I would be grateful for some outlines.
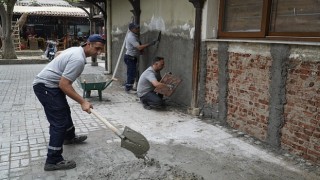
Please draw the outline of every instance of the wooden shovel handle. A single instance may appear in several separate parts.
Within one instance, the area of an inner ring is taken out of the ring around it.
[[[93,114],[100,120],[109,128],[117,135],[121,138],[124,138],[122,134],[121,134],[119,130],[110,123],[97,112],[91,108],[90,111],[92,114]]]

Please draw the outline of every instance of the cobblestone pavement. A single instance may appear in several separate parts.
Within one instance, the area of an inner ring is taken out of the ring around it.
[[[0,95],[0,100],[1,108],[0,115],[1,119],[0,126],[0,179],[14,179],[20,177],[25,171],[32,161],[45,160],[49,136],[48,127],[49,125],[47,121],[42,107],[33,92],[32,85],[32,81],[35,76],[45,65],[6,65],[0,67]],[[76,103],[70,100],[70,104],[72,111],[75,125],[77,128],[76,130],[78,134],[88,134],[89,131],[94,131],[105,127],[101,124],[99,124],[95,121],[92,121],[92,117],[87,115],[83,116],[84,114]]]
[[[119,83],[115,82],[103,91],[102,101],[99,101],[97,92],[92,92],[90,100],[95,109],[99,112],[118,128],[122,128],[127,125],[136,130],[143,131],[148,140],[156,145],[159,151],[169,152],[158,147],[163,144],[177,144],[185,146],[191,146],[200,150],[210,149],[211,154],[220,154],[222,158],[226,153],[232,157],[244,156],[244,159],[256,158],[245,163],[231,159],[227,167],[231,168],[237,164],[248,167],[259,167],[263,173],[269,171],[260,166],[266,162],[276,165],[267,166],[272,171],[277,171],[281,166],[281,171],[273,173],[280,175],[275,177],[281,177],[281,173],[289,175],[283,177],[295,177],[295,179],[317,179],[319,172],[318,167],[305,163],[301,166],[301,161],[288,162],[283,159],[290,159],[291,155],[276,155],[262,148],[258,148],[252,145],[260,143],[234,130],[228,130],[209,120],[210,125],[200,119],[188,115],[178,110],[172,105],[167,112],[148,110],[143,109],[136,96],[125,93]],[[48,123],[41,105],[33,93],[32,82],[35,76],[45,65],[40,63],[31,65],[0,65],[0,102],[1,106],[0,113],[0,179],[83,179],[79,174],[90,167],[79,166],[78,170],[59,171],[54,173],[47,173],[42,170],[46,155],[49,136]],[[103,131],[104,142],[111,144],[120,142],[119,138],[112,133],[103,123],[96,120],[93,116],[82,111],[77,103],[69,99],[72,114],[77,134],[94,134]],[[226,174],[217,179],[236,179],[238,173],[243,174],[238,179],[262,179],[260,178],[247,178],[245,170],[227,170],[225,164],[215,168],[211,169],[209,174],[215,174],[219,171]],[[103,68],[87,65],[83,74],[103,73]],[[89,152],[102,146],[93,146],[89,143],[84,145]],[[65,152],[70,155],[79,150],[71,148],[65,148]],[[82,89],[74,82],[75,90],[82,94]],[[151,149],[150,154],[157,156],[157,150]],[[223,163],[223,157],[218,163],[210,162],[217,165]],[[85,161],[80,157],[76,156],[80,162]],[[184,160],[186,165],[190,165],[190,161]],[[123,155],[130,159],[131,155]],[[197,170],[197,166],[190,169]],[[268,179],[266,174],[263,179]],[[89,157],[94,161],[95,157]]]

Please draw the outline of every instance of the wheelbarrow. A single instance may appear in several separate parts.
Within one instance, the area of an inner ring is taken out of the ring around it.
[[[78,77],[77,81],[79,85],[83,90],[83,98],[89,98],[91,95],[91,91],[93,90],[97,90],[98,92],[99,97],[99,101],[103,100],[102,99],[102,91],[108,87],[114,80],[117,80],[114,78],[110,79],[112,80],[107,80],[106,76],[105,75],[95,74],[84,74],[79,77]]]

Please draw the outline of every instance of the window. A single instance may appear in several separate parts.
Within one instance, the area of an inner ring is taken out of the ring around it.
[[[226,0],[224,9],[225,11],[223,30],[227,32],[259,32],[261,27],[260,28],[261,23],[263,3],[263,0],[251,0],[247,1],[231,0]]]
[[[274,39],[297,40],[320,41],[320,0],[245,0],[247,1],[239,0],[220,0],[219,28],[218,33],[219,38],[241,38]]]

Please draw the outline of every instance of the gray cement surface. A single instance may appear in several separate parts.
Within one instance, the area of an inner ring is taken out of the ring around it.
[[[287,153],[276,153],[265,146],[260,142],[240,132],[226,128],[211,120],[204,120],[188,115],[178,106],[168,100],[169,106],[166,111],[145,110],[135,95],[125,93],[123,87],[115,81],[103,91],[102,101],[99,101],[98,92],[92,91],[91,98],[87,98],[98,112],[120,130],[127,126],[141,133],[148,139],[150,146],[148,157],[154,161],[146,164],[142,159],[138,159],[129,151],[120,147],[120,139],[103,123],[95,117],[82,111],[80,105],[68,98],[77,134],[87,134],[88,138],[85,143],[76,145],[65,145],[63,154],[66,159],[74,159],[78,165],[75,169],[49,172],[43,170],[49,136],[48,129],[48,124],[42,107],[34,95],[32,87],[32,81],[34,77],[45,65],[40,63],[32,65],[0,65],[0,101],[1,105],[0,114],[0,179],[23,179],[27,180],[36,179],[93,179],[108,179],[113,180],[126,179],[171,179],[240,180],[272,179],[317,180],[320,176],[319,167],[306,162]],[[104,68],[97,66],[91,66],[89,62],[85,69],[84,74],[103,74]],[[73,83],[77,93],[82,94],[82,90],[77,83]]]

